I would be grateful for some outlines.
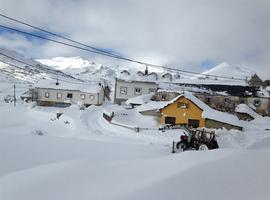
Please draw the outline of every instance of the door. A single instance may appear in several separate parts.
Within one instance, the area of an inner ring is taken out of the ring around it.
[[[174,117],[165,117],[165,124],[170,124],[175,125],[176,118]]]
[[[193,119],[189,119],[188,121],[188,125],[189,127],[198,128],[199,126],[199,122],[201,121]]]

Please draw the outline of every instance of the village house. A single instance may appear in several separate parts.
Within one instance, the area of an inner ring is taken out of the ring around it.
[[[261,86],[263,81],[262,80],[257,74],[254,74],[248,82],[249,86],[254,87],[260,87]]]
[[[46,80],[42,80],[37,83],[33,89],[31,89],[34,101],[36,101],[38,105],[43,106],[53,106],[64,107],[69,106],[72,104],[82,104],[86,106],[93,105],[101,105],[104,101],[105,96],[104,95],[104,88],[99,84],[77,83],[66,82],[62,81]]]
[[[172,74],[168,73],[166,73],[162,75],[162,78],[167,81],[172,81],[173,77]]]
[[[121,74],[125,76],[129,76],[130,74],[130,72],[126,70],[124,70],[120,72]]]
[[[148,77],[150,77],[154,79],[155,80],[159,79],[158,78],[158,74],[154,72],[152,72],[148,74]]]
[[[131,80],[125,80],[116,78],[115,82],[115,86],[114,103],[119,104],[119,105],[123,103],[130,98],[142,95],[151,93],[155,93],[158,88],[158,84],[155,82],[149,81],[145,81],[135,80],[137,81]]]
[[[254,110],[259,114],[263,116],[270,116],[270,97],[257,96],[255,92],[247,92],[243,91],[238,93],[239,97],[232,91],[233,96],[229,93],[231,92],[229,89],[229,92],[223,92],[201,93],[203,92],[194,93],[195,96],[206,104],[212,108],[220,111],[232,113],[233,113],[234,115],[236,106],[240,104],[246,104]],[[171,100],[177,96],[182,92],[178,91],[173,91],[159,90],[155,95],[152,100],[159,101],[167,101]],[[234,86],[233,89],[235,88]]]
[[[218,111],[211,108],[190,93],[186,92],[181,94],[175,98],[170,101],[152,101],[139,107],[138,108],[139,112],[146,115],[150,115],[155,116],[159,118],[161,124],[166,124],[187,125],[194,128],[200,127],[213,128],[221,128],[242,130],[241,124],[239,120],[236,116],[223,112]]]

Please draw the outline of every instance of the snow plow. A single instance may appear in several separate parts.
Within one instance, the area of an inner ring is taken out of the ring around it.
[[[203,129],[190,129],[186,127],[184,129],[184,134],[180,136],[180,140],[177,142],[173,142],[172,149],[172,153],[174,153],[177,151],[196,150],[200,150],[200,151],[219,148],[219,146],[216,137],[217,137],[214,131],[210,131]]]

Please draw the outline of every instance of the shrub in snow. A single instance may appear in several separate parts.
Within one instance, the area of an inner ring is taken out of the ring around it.
[[[77,104],[79,108],[79,110],[85,110],[85,105],[80,101],[79,100]]]
[[[12,95],[8,95],[4,97],[4,102],[9,103],[13,102],[14,100],[14,96]]]

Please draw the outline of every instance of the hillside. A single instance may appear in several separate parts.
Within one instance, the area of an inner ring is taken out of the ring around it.
[[[244,67],[242,67],[231,65],[225,62],[222,63],[216,66],[211,69],[204,72],[201,74],[208,75],[226,76],[230,77],[232,76],[236,78],[250,78],[255,72],[255,71],[248,69]]]

